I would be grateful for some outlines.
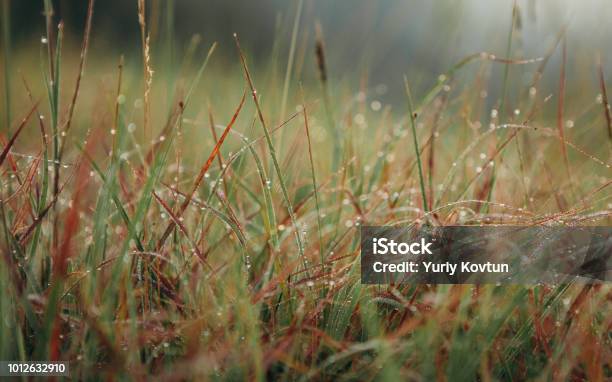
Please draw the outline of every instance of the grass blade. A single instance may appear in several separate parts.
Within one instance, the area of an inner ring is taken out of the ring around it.
[[[283,198],[286,204],[289,215],[294,229],[299,256],[303,263],[304,269],[307,270],[306,262],[304,254],[304,249],[299,229],[296,218],[294,214],[292,204],[287,191],[282,172],[276,157],[276,152],[269,133],[259,102],[256,90],[247,67],[246,60],[240,46],[239,40],[237,34],[233,34],[235,40],[246,79],[250,88],[257,111],[258,116],[265,134],[266,140],[274,166],[281,187]]]
[[[22,120],[22,121],[15,132],[9,140],[4,148],[0,154],[0,167],[8,155],[12,146],[27,123],[27,122],[36,109],[38,104],[35,104],[30,110],[26,116]]]
[[[602,60],[601,55],[598,58],[598,67],[599,81],[601,90],[602,98],[602,104],[604,109],[604,113],[605,117],[608,136],[610,142],[612,143],[612,113],[610,104],[608,98],[607,94],[607,90],[604,73]]]
[[[414,147],[417,160],[417,164],[419,179],[424,211],[426,214],[429,213],[429,210],[425,188],[425,184],[423,174],[421,156],[418,141],[416,129],[416,119],[417,115],[414,113],[413,106],[412,98],[407,78],[408,77],[404,76],[405,92],[406,90],[408,101],[408,109],[410,117],[410,121]]]

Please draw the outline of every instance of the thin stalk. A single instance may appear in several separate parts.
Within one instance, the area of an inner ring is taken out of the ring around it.
[[[90,38],[95,0],[89,0],[88,5],[85,28],[83,36],[82,46],[81,48],[79,65],[75,87],[69,109],[68,117],[65,124],[64,132],[67,132],[70,128],[80,88],[81,81],[84,73],[86,59]]]
[[[148,142],[150,136],[149,127],[150,101],[150,96],[153,72],[151,67],[150,56],[150,39],[147,33],[146,22],[146,0],[138,0],[138,18],[140,29],[143,63],[143,99],[144,103],[143,112],[143,129],[145,142]]]
[[[338,170],[341,154],[341,139],[339,131],[335,125],[330,99],[328,85],[328,76],[322,30],[321,26],[317,22],[316,27],[316,43],[315,50],[318,70],[322,89],[324,105],[328,129],[334,140],[334,145],[332,161],[332,172],[334,173]]]
[[[54,61],[53,63],[54,49],[53,18],[54,11],[51,0],[44,0],[44,11],[46,23],[47,37],[46,35],[47,45],[47,50],[49,69],[49,80],[52,81],[54,80]]]
[[[55,59],[53,76],[51,81],[50,88],[51,99],[50,100],[51,105],[52,127],[52,143],[53,167],[54,171],[53,176],[53,196],[56,200],[59,194],[60,170],[60,142],[58,121],[60,93],[60,70],[61,54],[63,35],[63,21],[58,24],[57,45],[55,52]],[[56,249],[58,242],[58,216],[56,212],[53,221],[53,248]],[[54,212],[56,209],[56,204],[54,204]]]
[[[307,138],[308,146],[308,151],[311,170],[311,174],[313,186],[313,190],[315,199],[315,203],[317,214],[318,237],[319,239],[319,247],[321,266],[323,270],[324,264],[324,254],[323,249],[322,230],[321,232],[322,227],[318,191],[318,187],[316,179],[315,169],[312,148],[309,125],[308,120],[308,115],[306,107],[306,103],[304,98],[303,89],[300,84],[300,88],[302,97],[302,111],[304,118],[304,124]]]
[[[410,117],[411,126],[413,141],[414,146],[416,155],[420,186],[422,195],[424,212],[429,214],[429,209],[426,195],[424,178],[423,174],[421,157],[416,130],[416,115],[413,110],[413,105],[412,98],[407,78],[404,75],[405,90],[407,94],[408,102],[408,106]]]
[[[340,130],[336,126],[330,99],[328,83],[328,74],[325,53],[325,46],[322,28],[320,24],[316,22],[315,27],[316,36],[315,45],[315,51],[317,67],[319,74],[319,78],[321,86],[324,107],[327,124],[327,128],[332,138],[333,142],[332,163],[331,170],[334,177],[332,180],[331,188],[336,189],[338,180],[336,178],[342,155],[342,139]],[[342,212],[342,208],[338,208],[336,213],[330,215],[330,221],[334,228],[334,233],[332,237],[337,236]],[[336,193],[336,198],[330,202],[336,205],[341,205],[341,193]],[[327,247],[331,248],[333,244],[333,239]]]
[[[609,100],[608,98],[603,66],[601,55],[599,55],[598,60],[598,73],[602,96],[602,101],[606,123],[607,132],[608,138],[610,143],[612,143],[612,117]]]
[[[502,85],[502,91],[499,109],[499,120],[501,123],[505,123],[506,100],[510,69],[510,62],[505,63],[503,80]],[[518,14],[517,0],[514,0],[513,5],[510,29],[508,35],[505,55],[507,59],[511,59],[513,37]],[[490,186],[488,197],[491,198],[493,194],[493,190],[496,182],[496,177],[493,177]],[[484,213],[488,213],[489,203],[484,208]]]
[[[561,149],[569,182],[573,190],[573,184],[568,155],[565,141],[564,122],[564,116],[566,81],[567,44],[565,35],[562,41],[562,58],[559,77],[559,93],[557,113],[557,127],[561,145]]]
[[[42,186],[37,203],[36,212],[36,216],[41,216],[44,208],[45,208],[49,182],[48,169],[48,156],[49,154],[48,145],[45,128],[42,116],[36,109],[41,135],[41,140],[43,147],[43,158],[41,162],[42,182],[41,180]],[[41,226],[39,225],[36,229],[29,252],[30,254],[30,258],[34,258],[39,241],[39,239],[41,232]],[[35,104],[35,102],[30,89],[24,77],[22,77],[23,84],[31,104]]]
[[[300,22],[303,5],[303,0],[300,0],[297,8],[293,26],[291,41],[286,71],[284,81],[281,105],[280,121],[284,121],[286,108],[289,89],[289,85],[294,61],[296,47],[297,37],[299,29]]]
[[[504,124],[506,96],[507,92],[510,70],[510,63],[506,63],[504,69],[504,73],[502,87],[502,91],[500,105],[499,109],[500,121]],[[513,3],[512,18],[510,28],[508,35],[505,54],[506,58],[510,59],[511,55],[513,36],[514,36],[515,24],[518,10],[516,0]]]
[[[208,107],[209,123],[215,147],[218,143],[218,137],[216,132],[214,118],[211,106],[209,102]],[[217,153],[217,157],[219,166],[219,170],[222,171],[224,166],[222,155],[220,149]],[[223,184],[225,197],[229,199],[229,196],[227,182],[224,180]]]
[[[612,154],[612,116],[610,103],[608,98],[607,89],[604,73],[603,63],[602,58],[600,53],[597,58],[598,74],[602,97],[602,103],[606,124],[609,148]]]

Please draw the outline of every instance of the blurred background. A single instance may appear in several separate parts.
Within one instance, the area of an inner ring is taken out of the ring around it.
[[[401,92],[401,76],[405,73],[414,79],[416,88],[428,86],[454,63],[469,54],[484,51],[504,56],[512,15],[513,0],[478,1],[474,0],[423,1],[415,0],[337,0],[305,0],[299,21],[299,33],[297,37],[295,77],[300,79],[315,76],[314,59],[314,24],[319,21],[324,32],[331,77],[340,80],[348,77],[367,75],[370,85],[383,84],[389,88],[388,96],[393,98]],[[281,74],[285,66],[299,1],[273,0],[151,0],[148,4],[150,29],[153,46],[168,48],[179,61],[193,35],[200,34],[205,47],[219,41],[218,58],[236,63],[236,53],[232,38],[233,32],[237,32],[255,65],[267,66],[272,55],[283,58],[279,62]],[[607,0],[518,0],[517,28],[513,39],[512,57],[538,57],[544,55],[554,42],[559,31],[566,25],[568,32],[568,81],[580,84],[585,81],[595,83],[595,54],[602,53],[604,62],[612,62],[612,53],[609,48],[609,38],[612,34],[612,3]],[[90,54],[109,58],[124,53],[128,61],[140,59],[140,37],[137,16],[137,0],[99,0],[96,5]],[[42,0],[3,0],[11,15],[10,33],[14,52],[31,51],[45,33]],[[68,45],[74,44],[77,52],[88,2],[83,0],[60,0],[54,2],[56,17],[65,21]],[[161,49],[153,49],[155,70],[161,70],[165,65],[155,55]],[[548,70],[555,73],[559,54],[555,53]],[[585,79],[584,73],[594,73]]]

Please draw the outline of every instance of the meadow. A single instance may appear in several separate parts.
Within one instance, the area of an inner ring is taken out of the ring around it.
[[[382,102],[387,86],[368,82],[366,75],[350,83],[331,70],[325,29],[299,23],[300,2],[290,34],[277,36],[290,48],[255,63],[234,34],[233,56],[218,57],[219,45],[198,35],[184,42],[180,56],[163,34],[151,40],[150,3],[138,0],[139,48],[114,57],[90,48],[93,13],[106,11],[104,2],[90,0],[82,31],[67,44],[63,21],[54,16],[52,0],[45,0],[36,18],[47,33],[25,50],[11,43],[4,27],[2,127],[0,135],[0,290],[0,360],[68,360],[73,380],[519,380],[609,380],[612,376],[610,283],[542,285],[361,285],[358,229],[363,225],[611,225],[612,120],[608,93],[612,65],[592,54],[580,75],[588,79],[577,89],[568,88],[566,30],[561,30],[548,50],[533,58],[516,55],[513,45],[519,10],[515,6],[506,45],[495,52],[474,52],[443,72],[417,79],[397,72],[404,93],[393,103]],[[304,27],[314,32],[305,46],[296,37]],[[295,73],[307,66],[316,75],[302,78]],[[8,27],[11,17],[4,7],[2,24]],[[559,66],[549,66],[552,56],[561,57]]]

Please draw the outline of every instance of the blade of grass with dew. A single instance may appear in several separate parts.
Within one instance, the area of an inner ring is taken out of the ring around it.
[[[336,178],[342,156],[343,149],[342,145],[343,141],[341,132],[334,119],[334,113],[330,99],[330,95],[328,81],[329,77],[328,74],[323,33],[321,25],[317,22],[315,25],[315,54],[317,67],[323,100],[326,120],[326,127],[333,140],[331,171],[334,175],[331,186],[331,188],[336,188],[338,180]],[[334,227],[334,236],[336,236],[338,231],[342,212],[342,208],[338,208],[337,212],[329,215],[330,224]],[[331,199],[331,203],[341,207],[341,195],[337,194],[335,200]],[[331,240],[328,244],[328,250],[333,244]]]
[[[48,166],[49,150],[43,118],[39,111],[37,109],[37,115],[39,123],[41,136],[41,140],[43,147],[42,159],[41,164],[42,179],[41,181],[42,185],[37,202],[36,211],[36,215],[34,216],[40,217],[45,207],[46,203],[49,184]],[[41,229],[41,224],[36,227],[33,239],[30,245],[29,254],[30,259],[34,259],[40,241]],[[27,94],[31,104],[35,104],[35,102],[29,87],[25,79],[22,76],[23,83]],[[30,269],[33,262],[31,260],[30,265]]]
[[[500,103],[499,110],[499,120],[501,123],[505,123],[506,115],[506,100],[508,89],[508,85],[510,74],[510,63],[505,63],[504,68]],[[505,56],[509,59],[512,52],[512,44],[519,11],[517,1],[514,0],[512,5],[511,24],[507,39]],[[489,196],[491,196],[494,191],[496,178],[493,176]],[[483,213],[487,214],[489,206],[488,204],[484,206]],[[518,149],[518,142],[517,147]]]
[[[47,48],[48,69],[49,71],[50,79],[53,80],[53,76],[55,72],[54,67],[54,46],[53,21],[54,11],[53,7],[52,0],[43,0],[44,11],[45,21],[47,36],[43,38],[46,40]]]
[[[60,72],[61,57],[63,38],[63,24],[61,21],[58,28],[57,40],[55,54],[54,74],[50,84],[51,90],[51,111],[52,121],[51,125],[52,129],[53,141],[52,141],[54,177],[53,186],[53,193],[55,197],[58,193],[59,183],[60,160],[59,156],[60,144],[60,133],[58,124],[59,120],[60,85]]]
[[[295,232],[296,241],[300,258],[307,273],[309,275],[307,268],[303,245],[298,224],[294,214],[292,204],[287,191],[283,177],[283,175],[277,160],[275,148],[272,142],[271,137],[264,119],[261,108],[259,104],[257,92],[252,81],[243,52],[242,52],[237,34],[234,34],[234,38],[239,52],[240,58],[247,82],[251,90],[252,96],[257,110],[258,116],[265,134],[266,140],[281,188],[283,197]]]
[[[63,37],[63,22],[59,21],[58,28],[57,39],[55,49],[55,58],[49,57],[49,61],[54,63],[49,70],[54,72],[48,85],[50,96],[52,139],[53,176],[52,189],[53,198],[57,199],[59,195],[59,183],[60,179],[59,175],[61,167],[60,160],[60,133],[58,124],[59,114],[60,92],[60,68]],[[59,217],[57,213],[57,204],[53,204],[52,223],[52,236],[51,234],[52,245],[55,251],[58,245],[58,231]],[[47,279],[50,279],[51,273],[51,260],[48,255],[45,260],[48,271]],[[50,54],[53,51],[49,49]]]
[[[426,194],[425,188],[425,184],[423,174],[421,157],[416,130],[416,116],[413,110],[413,105],[412,98],[407,78],[408,77],[404,76],[404,80],[405,90],[407,94],[408,102],[408,109],[410,116],[410,122],[412,133],[413,143],[417,160],[417,164],[419,177],[420,186],[423,203],[424,212],[427,214],[429,211]]]
[[[83,37],[80,54],[80,58],[74,92],[70,103],[67,117],[62,128],[57,129],[62,136],[65,136],[70,129],[78,97],[82,78],[84,74],[86,60],[89,44],[92,25],[93,15],[95,0],[89,0],[87,10],[85,25],[85,29],[83,33]],[[57,161],[62,162],[65,148],[65,140],[58,143]],[[57,185],[60,183],[60,177],[59,166],[55,173],[54,184]],[[59,70],[60,61],[56,62],[56,70]],[[58,44],[58,53],[61,48],[60,44]],[[59,107],[55,112],[59,114]],[[58,78],[58,90],[60,86]],[[59,121],[55,121],[56,125]],[[59,77],[59,71],[57,76]]]
[[[598,71],[599,81],[602,97],[602,102],[606,124],[609,142],[612,144],[612,113],[610,104],[608,99],[607,90],[604,73],[603,65],[601,55],[599,55],[598,60]]]
[[[0,167],[4,161],[7,157],[11,148],[32,115],[38,106],[35,104],[30,110],[27,114],[22,120],[20,124],[7,143],[0,154]]]
[[[324,266],[324,254],[322,234],[322,226],[320,209],[319,200],[318,187],[316,179],[315,167],[314,163],[308,118],[308,113],[304,96],[304,92],[301,83],[300,88],[302,99],[302,111],[304,119],[304,128],[305,128],[308,146],[308,151],[310,166],[313,190],[315,201],[315,205],[317,216],[317,226],[319,245],[320,258],[322,270]]]
[[[506,110],[506,101],[510,71],[510,64],[506,63],[504,66],[504,70],[502,86],[501,94],[500,109],[499,113],[501,122],[505,124]],[[510,29],[508,35],[506,45],[506,50],[505,57],[510,58],[512,50],[512,44],[519,10],[518,9],[517,1],[514,0],[513,3]]]
[[[290,82],[293,66],[298,33],[303,5],[303,0],[299,0],[296,11],[292,33],[290,46],[285,75],[283,85],[282,97],[281,102],[280,121],[282,122],[285,117],[285,112],[286,108]]]
[[[279,236],[277,230],[278,225],[274,209],[273,201],[270,187],[271,181],[267,176],[260,158],[253,146],[245,142],[249,150],[255,161],[261,184],[264,195],[264,203],[266,211],[264,215],[264,225],[266,228],[268,235],[271,239],[274,253],[279,251],[280,245]],[[275,267],[280,270],[281,265],[277,256],[275,261],[265,273],[261,285],[263,285],[272,278],[274,266]],[[285,292],[289,292],[285,287]]]
[[[84,74],[85,65],[89,44],[92,25],[93,15],[95,0],[89,0],[88,5],[82,44],[79,65],[73,94],[63,132],[66,132],[70,129],[73,116],[79,93],[82,78]]]
[[[277,221],[274,209],[271,191],[269,186],[271,181],[268,178],[260,158],[255,149],[251,145],[247,145],[248,149],[253,157],[256,164],[259,177],[264,196],[264,204],[266,211],[264,220],[268,233],[271,237],[273,246],[276,251],[279,249],[279,243],[277,231]]]

